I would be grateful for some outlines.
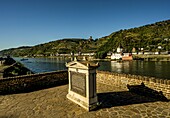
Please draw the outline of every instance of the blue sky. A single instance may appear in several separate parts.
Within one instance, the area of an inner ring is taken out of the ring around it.
[[[99,38],[110,34],[121,29],[127,29],[153,23],[164,20],[170,19],[170,0],[0,0],[0,50],[5,49],[22,46],[31,46],[59,39],[68,38],[88,38],[92,35],[94,39]]]

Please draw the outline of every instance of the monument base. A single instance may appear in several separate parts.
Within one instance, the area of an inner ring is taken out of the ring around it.
[[[98,101],[97,96],[93,98],[88,99],[86,98],[82,98],[82,96],[80,96],[77,94],[67,94],[67,98],[75,103],[79,105],[88,111],[90,111],[96,108],[98,104]]]

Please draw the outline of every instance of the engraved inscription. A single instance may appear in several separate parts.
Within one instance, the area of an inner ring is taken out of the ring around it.
[[[71,90],[81,95],[86,97],[86,80],[85,82],[86,78],[86,75],[82,73],[71,72]]]

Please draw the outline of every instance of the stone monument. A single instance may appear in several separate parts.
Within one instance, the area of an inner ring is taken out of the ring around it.
[[[98,100],[96,92],[96,69],[99,65],[97,62],[97,64],[86,61],[78,61],[76,60],[68,63],[66,63],[66,67],[68,67],[69,86],[68,91],[67,98],[72,101],[76,103],[84,108],[88,111],[92,110],[93,109],[97,106],[98,102]]]

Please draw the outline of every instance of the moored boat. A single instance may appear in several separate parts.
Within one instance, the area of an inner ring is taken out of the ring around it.
[[[122,55],[122,60],[127,61],[125,60],[131,61],[129,60],[133,60],[132,54],[130,53],[124,53],[123,57]]]
[[[23,58],[19,61],[24,61],[29,59]]]

